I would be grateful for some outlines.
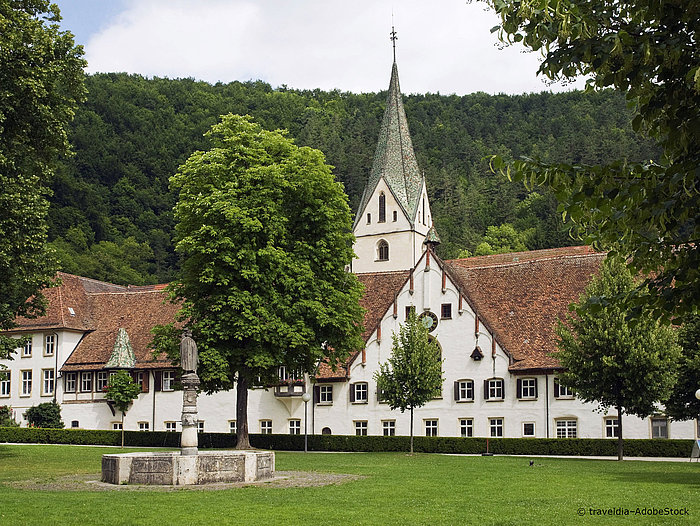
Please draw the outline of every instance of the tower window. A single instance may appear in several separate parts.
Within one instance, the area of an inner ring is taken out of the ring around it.
[[[387,242],[383,240],[379,242],[378,247],[378,260],[381,261],[387,261],[389,258],[389,246]]]
[[[382,191],[379,195],[379,217],[378,222],[385,222],[386,220],[386,200],[385,195]]]

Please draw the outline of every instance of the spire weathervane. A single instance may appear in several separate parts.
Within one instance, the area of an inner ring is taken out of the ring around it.
[[[396,41],[398,37],[397,38],[396,32],[393,25],[392,26],[392,30],[390,34],[390,39],[392,40],[393,52],[393,57],[395,63],[396,61]]]

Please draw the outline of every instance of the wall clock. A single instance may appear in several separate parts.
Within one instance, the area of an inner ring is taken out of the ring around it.
[[[438,322],[438,318],[436,314],[430,311],[426,311],[419,315],[418,319],[425,328],[430,332],[436,329]]]

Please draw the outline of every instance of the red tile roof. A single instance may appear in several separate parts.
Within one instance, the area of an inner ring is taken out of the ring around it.
[[[557,368],[559,362],[550,354],[556,350],[554,328],[557,318],[565,316],[569,303],[576,301],[606,255],[586,247],[563,248],[440,261],[467,301],[501,346],[512,358],[510,369],[514,371]],[[85,331],[85,335],[64,366],[64,370],[97,369],[109,360],[119,328],[126,328],[135,353],[137,368],[165,367],[171,364],[164,358],[154,361],[147,346],[151,339],[150,330],[153,326],[172,322],[179,307],[166,301],[165,285],[137,286],[125,287],[59,272],[61,284],[44,292],[49,301],[46,316],[35,319],[18,319],[18,329],[23,331],[57,329]],[[368,340],[392,305],[396,295],[409,279],[410,271],[401,271],[357,274],[366,289],[360,304],[365,310],[363,339]],[[346,380],[349,364],[358,357],[359,351],[334,369],[327,363],[322,363],[316,378],[320,381]]]
[[[66,371],[100,368],[109,360],[120,328],[124,328],[129,336],[136,360],[136,369],[169,367],[170,363],[163,355],[156,360],[152,357],[151,350],[148,346],[152,338],[150,331],[154,325],[172,323],[180,307],[167,301],[167,297],[161,289],[133,291],[131,289],[124,292],[105,292],[88,294],[88,300],[94,325],[83,338],[62,369]]]
[[[395,295],[407,281],[410,275],[410,270],[403,271],[368,273],[357,274],[357,278],[364,286],[364,294],[359,303],[365,310],[363,338],[365,342],[369,339],[394,301]],[[345,379],[348,374],[348,367],[361,351],[357,351],[345,363],[337,364],[335,370],[326,362],[322,363],[316,376],[318,381],[327,381]]]
[[[495,334],[496,340],[512,358],[511,371],[558,368],[558,360],[550,354],[556,350],[554,327],[557,319],[566,315],[569,304],[577,300],[592,277],[598,270],[605,254],[595,252],[588,247],[569,247],[444,261],[447,271],[488,330]]]
[[[67,329],[86,332],[62,369],[66,371],[101,368],[110,358],[119,328],[126,329],[135,353],[137,368],[151,368],[169,366],[169,362],[164,357],[154,362],[148,345],[151,340],[150,328],[158,324],[166,324],[174,321],[179,306],[167,302],[164,292],[166,285],[134,286],[121,286],[60,272],[57,274],[58,286],[43,291],[48,303],[46,315],[37,319],[17,318],[18,331]]]

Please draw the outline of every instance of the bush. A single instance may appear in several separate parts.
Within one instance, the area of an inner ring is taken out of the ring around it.
[[[0,406],[0,427],[18,427],[19,425],[15,420],[13,416],[12,411],[10,406]]]
[[[529,455],[617,456],[616,441],[603,439],[543,439],[502,438],[489,440],[489,451],[495,454]],[[0,427],[0,442],[81,444],[118,446],[120,442],[120,431],[107,430],[51,429]],[[405,436],[308,435],[308,450],[315,451],[390,452],[408,452],[410,438]],[[634,457],[690,457],[693,440],[647,439],[624,439],[625,456]],[[415,452],[436,453],[480,454],[486,451],[486,438],[432,437],[414,437]],[[160,431],[125,431],[125,445],[141,447],[167,447],[178,448],[180,444],[180,433]],[[251,445],[256,448],[285,451],[304,451],[304,435],[268,434],[250,434]],[[236,435],[227,433],[199,433],[199,448],[232,449],[236,444]]]
[[[42,403],[36,406],[33,406],[26,411],[26,416],[29,426],[40,428],[63,428],[65,423],[61,420],[60,407],[55,401]]]

